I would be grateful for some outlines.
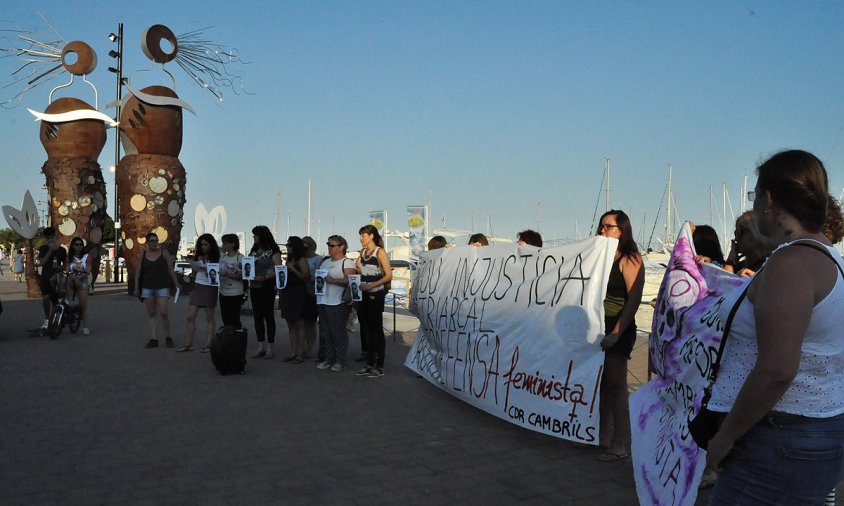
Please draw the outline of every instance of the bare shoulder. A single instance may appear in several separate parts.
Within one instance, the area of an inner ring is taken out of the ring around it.
[[[643,262],[641,255],[636,253],[621,258],[620,265],[623,271],[628,265],[634,268],[638,268],[642,266]]]

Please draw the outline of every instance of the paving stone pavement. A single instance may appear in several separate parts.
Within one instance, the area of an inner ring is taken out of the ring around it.
[[[355,377],[350,370],[339,373],[317,370],[313,361],[298,365],[282,362],[288,348],[286,330],[279,316],[276,360],[250,359],[246,375],[221,377],[205,353],[180,353],[164,348],[145,350],[147,323],[141,303],[125,294],[124,285],[101,285],[91,300],[91,337],[64,331],[58,340],[28,337],[26,329],[39,326],[42,319],[38,301],[25,298],[24,286],[0,277],[0,294],[5,310],[0,319],[0,503],[9,505],[76,504],[222,504],[426,505],[431,504],[625,505],[637,503],[630,462],[600,463],[595,450],[578,448],[562,440],[521,429],[447,395],[403,366],[407,345],[388,341],[386,376],[378,378]],[[184,342],[187,299],[170,305],[176,346]],[[352,335],[351,358],[359,353],[359,336]],[[204,322],[199,322],[196,343],[201,347]],[[707,502],[704,492],[697,503]],[[251,330],[251,318],[243,317]]]

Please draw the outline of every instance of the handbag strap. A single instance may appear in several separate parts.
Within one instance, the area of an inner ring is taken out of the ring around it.
[[[746,296],[750,283],[748,283],[732,308],[725,323],[724,332],[715,361],[711,367],[709,377],[710,383],[707,388],[707,392],[715,381],[731,325],[734,316],[740,304]],[[807,247],[814,249],[824,254],[833,262],[844,277],[844,270],[827,249],[813,243],[805,242],[795,242],[791,245]]]
[[[720,365],[721,360],[734,316],[745,297],[752,281],[751,279],[744,288],[729,313],[724,326],[724,331],[715,360],[710,369],[709,380],[709,385],[707,388],[707,394],[712,385],[715,382]]]

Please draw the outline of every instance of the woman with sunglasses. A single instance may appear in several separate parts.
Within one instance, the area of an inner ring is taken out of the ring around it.
[[[627,449],[630,437],[627,374],[627,364],[636,339],[635,315],[641,301],[644,284],[643,262],[633,237],[632,227],[628,216],[621,210],[610,210],[601,216],[597,235],[617,239],[618,243],[608,281],[606,297],[604,301],[605,319],[605,336],[600,344],[605,353],[603,374],[601,381],[600,414],[600,440],[603,451],[599,457],[601,461],[610,462],[628,458]]]
[[[82,335],[86,336],[90,335],[87,305],[88,293],[90,285],[90,278],[92,263],[92,258],[89,254],[85,252],[85,246],[81,237],[74,237],[71,242],[70,254],[67,268],[67,272],[69,276],[69,299],[76,297],[80,306],[83,324]]]
[[[306,307],[306,298],[311,297],[305,292],[310,282],[310,270],[305,255],[305,247],[304,242],[299,236],[290,236],[287,241],[287,257],[285,262],[288,272],[287,284],[279,293],[279,306],[282,318],[287,322],[291,353],[284,361],[296,364],[303,364],[306,345],[305,325]]]
[[[763,235],[758,228],[753,211],[747,211],[736,218],[734,238],[731,242],[731,249],[725,262],[724,269],[746,277],[753,276],[761,267],[777,245],[773,240]],[[754,192],[750,192],[751,197]]]

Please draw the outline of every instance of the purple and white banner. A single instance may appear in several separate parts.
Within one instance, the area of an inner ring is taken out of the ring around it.
[[[410,309],[419,317],[420,326],[405,365],[447,393],[518,426],[561,438],[597,445],[599,425],[599,388],[604,356],[599,344],[603,336],[603,304],[608,279],[618,240],[595,236],[580,242],[542,250],[510,244],[481,247],[460,246],[422,253],[414,277]]]
[[[634,475],[640,503],[654,505],[693,505],[697,496],[698,487],[705,465],[705,452],[697,447],[688,431],[688,423],[699,410],[704,388],[723,333],[723,327],[719,314],[726,294],[742,286],[746,280],[710,264],[697,265],[690,227],[686,222],[681,231],[659,290],[649,345],[649,353],[656,377],[630,396],[630,410]]]

